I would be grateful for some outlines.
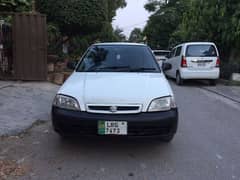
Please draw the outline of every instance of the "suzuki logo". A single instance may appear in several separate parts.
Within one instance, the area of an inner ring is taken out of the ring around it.
[[[117,106],[111,106],[110,108],[110,112],[115,113],[113,112],[117,112]]]

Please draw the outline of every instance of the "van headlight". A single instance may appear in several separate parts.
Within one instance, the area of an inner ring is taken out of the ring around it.
[[[165,97],[154,99],[150,104],[149,109],[148,107],[148,112],[152,112],[165,111],[171,110],[172,108],[176,108],[176,104],[174,98],[171,96],[167,97]]]
[[[56,96],[53,102],[53,106],[54,106],[65,109],[74,110],[80,110],[80,107],[78,101],[74,98],[69,96],[61,95],[56,95]]]

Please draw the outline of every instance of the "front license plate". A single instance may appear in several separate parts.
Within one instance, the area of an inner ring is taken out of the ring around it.
[[[101,135],[127,135],[127,122],[123,121],[99,121],[98,124],[98,134]]]

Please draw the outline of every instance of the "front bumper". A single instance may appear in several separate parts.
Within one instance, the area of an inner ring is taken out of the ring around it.
[[[173,109],[169,111],[163,112],[146,113],[132,114],[99,114],[76,111],[67,110],[55,107],[52,107],[52,120],[53,126],[55,131],[61,134],[88,135],[98,135],[98,121],[128,121],[128,136],[164,136],[173,135],[176,133],[178,124],[178,109]]]

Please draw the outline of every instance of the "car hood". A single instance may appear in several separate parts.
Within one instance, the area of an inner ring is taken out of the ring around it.
[[[58,93],[74,97],[78,100],[81,108],[81,110],[86,110],[86,104],[138,104],[142,106],[142,110],[146,111],[151,101],[156,98],[173,95],[170,87],[165,77],[162,73],[121,73],[117,72],[109,73],[102,72],[96,73],[86,73],[74,72],[64,84],[60,89]]]

